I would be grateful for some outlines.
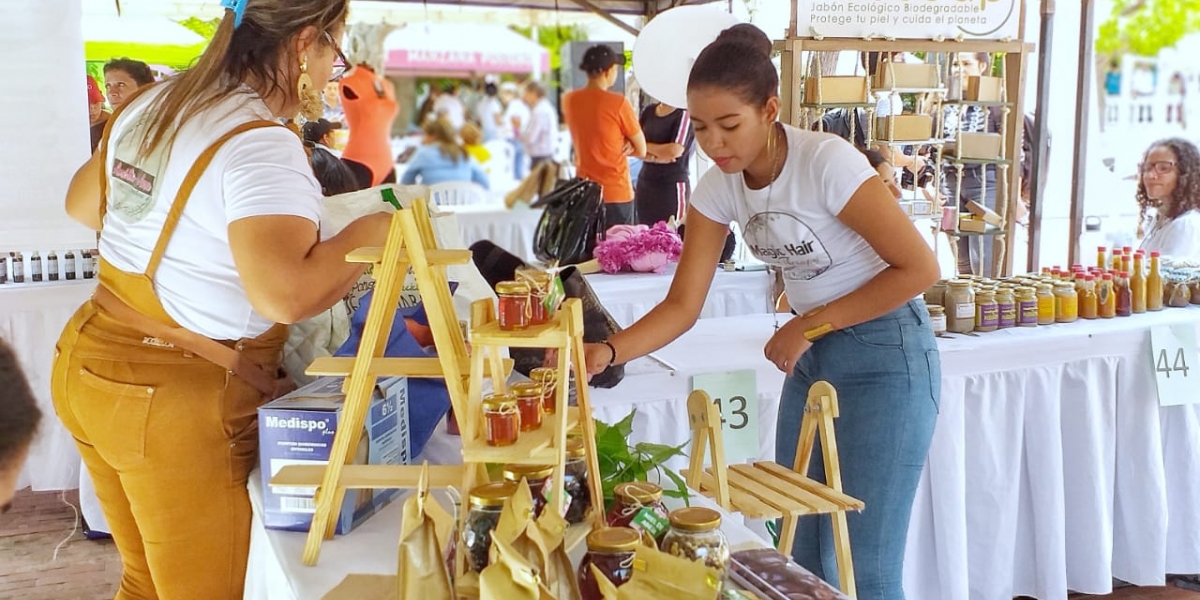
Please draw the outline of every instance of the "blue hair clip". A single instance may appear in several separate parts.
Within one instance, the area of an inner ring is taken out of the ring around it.
[[[246,7],[249,0],[221,0],[221,7],[234,12],[235,18],[234,24],[235,28],[239,27],[242,23]]]

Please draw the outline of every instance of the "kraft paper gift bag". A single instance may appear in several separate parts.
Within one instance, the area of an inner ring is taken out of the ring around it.
[[[618,600],[619,596],[618,589],[594,564],[588,564],[594,580],[601,595],[602,600]]]
[[[493,562],[480,575],[480,600],[556,600],[544,586],[540,584],[538,571],[511,546],[503,540],[493,538],[492,544]]]
[[[649,598],[673,598],[693,600],[715,600],[719,596],[721,585],[721,576],[716,570],[695,562],[646,547],[639,547],[636,551],[633,567],[633,572],[630,580],[618,588],[618,600],[645,600]]]
[[[443,551],[451,534],[453,519],[429,494],[428,483],[428,463],[424,463],[418,488],[404,503],[399,549],[399,555],[396,586],[398,599],[419,598],[431,600],[450,600],[455,597]]]
[[[530,534],[534,527],[534,507],[531,491],[526,480],[522,479],[514,495],[505,503],[496,527],[492,534],[493,544],[491,552],[492,562],[495,562],[495,549],[494,540],[501,539],[523,557],[540,573],[544,570],[547,558],[538,545],[531,538]]]
[[[547,507],[534,525],[529,528],[529,536],[545,558],[541,571],[542,584],[559,600],[581,600],[581,594],[575,570],[568,555],[565,545],[565,534],[569,525],[564,518]]]

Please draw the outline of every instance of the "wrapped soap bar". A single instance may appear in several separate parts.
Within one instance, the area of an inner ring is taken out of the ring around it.
[[[736,552],[732,554],[730,570],[730,579],[740,586],[754,593],[764,600],[851,600],[847,596],[773,549],[763,548]]]

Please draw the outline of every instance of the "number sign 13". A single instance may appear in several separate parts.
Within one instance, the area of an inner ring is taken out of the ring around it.
[[[726,462],[730,464],[740,463],[760,459],[758,403],[756,374],[754,370],[741,370],[696,375],[692,377],[692,390],[704,390],[712,397],[720,410]]]
[[[1197,349],[1195,325],[1186,325],[1160,326],[1151,328],[1151,362],[1157,386],[1158,398],[1161,406],[1171,406],[1196,403],[1200,402],[1200,360]]]

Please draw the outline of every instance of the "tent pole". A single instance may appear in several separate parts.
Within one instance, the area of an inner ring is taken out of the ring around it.
[[[1048,155],[1049,124],[1045,117],[1050,103],[1051,73],[1050,51],[1052,47],[1055,5],[1055,0],[1042,0],[1038,50],[1038,74],[1036,108],[1034,119],[1034,138],[1032,142],[1033,154],[1031,166],[1030,181],[1024,184],[1029,186],[1030,191],[1028,256],[1026,268],[1028,272],[1036,272],[1040,262],[1041,240],[1041,221],[1043,213],[1044,194],[1043,183],[1045,178]]]
[[[1084,210],[1084,195],[1086,186],[1087,150],[1089,125],[1092,109],[1091,97],[1088,91],[1094,82],[1094,62],[1092,50],[1094,46],[1094,24],[1095,4],[1094,0],[1082,0],[1080,7],[1080,38],[1078,50],[1077,109],[1075,121],[1074,144],[1076,151],[1072,174],[1072,189],[1070,209],[1070,232],[1067,264],[1075,264],[1080,256],[1079,240],[1082,233]]]
[[[626,23],[604,11],[589,0],[567,0],[601,17],[632,35],[636,37],[640,33],[638,29]]]

